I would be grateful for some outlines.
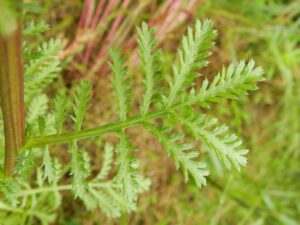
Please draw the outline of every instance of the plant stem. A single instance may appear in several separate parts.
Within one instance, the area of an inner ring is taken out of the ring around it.
[[[72,188],[72,184],[67,184],[65,185],[49,186],[45,187],[41,187],[33,189],[25,190],[20,191],[17,195],[20,196],[24,197],[25,196],[33,195],[50,192],[61,191],[71,190]],[[97,189],[98,188],[111,188],[111,184],[112,185],[110,181],[105,181],[101,183],[97,183],[92,181],[92,182],[89,183],[89,187]]]
[[[3,115],[5,138],[5,173],[11,176],[16,162],[17,155],[23,144],[24,140],[24,91],[23,68],[22,63],[21,22],[18,18],[17,25],[18,23],[16,30],[8,34],[0,36],[0,88],[1,104]]]
[[[136,116],[129,119],[125,121],[119,121],[104,125],[96,128],[79,131],[54,135],[36,137],[32,137],[27,140],[23,148],[26,149],[30,149],[34,147],[40,147],[45,145],[58,144],[67,143],[75,139],[80,139],[97,136],[100,136],[107,133],[118,131],[121,129],[130,127],[141,124],[145,121],[149,121],[149,119],[153,119],[158,117],[168,112],[164,110],[159,111],[155,111],[144,116]]]
[[[79,140],[80,139],[97,136],[100,136],[104,134],[118,131],[122,129],[138,125],[142,125],[144,122],[148,122],[149,120],[157,118],[174,110],[179,108],[179,109],[192,104],[201,100],[205,102],[209,96],[195,96],[195,97],[187,100],[182,103],[173,105],[173,106],[150,112],[145,115],[139,115],[129,118],[125,121],[118,121],[101,126],[96,128],[72,132],[68,133],[58,134],[45,136],[31,137],[27,139],[23,148],[24,149],[30,149],[34,147],[41,147],[47,145],[60,144],[64,143],[68,143],[75,139]]]

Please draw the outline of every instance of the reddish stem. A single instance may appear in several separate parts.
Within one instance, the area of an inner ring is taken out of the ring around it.
[[[115,33],[123,17],[123,14],[120,13],[116,18],[113,23],[109,32],[106,38],[105,39],[104,44],[98,54],[97,54],[100,59],[106,51],[107,51],[110,46],[111,40]],[[130,4],[131,0],[126,0],[122,3],[121,7],[121,11],[125,10],[128,6]]]
[[[116,7],[119,1],[120,0],[110,0],[104,11],[102,16],[101,17],[98,22],[98,24],[102,22],[105,23],[108,16]],[[95,40],[91,40],[91,41],[88,45],[83,58],[83,62],[86,66],[87,65],[89,60],[92,53],[93,48],[95,43]],[[97,38],[99,38],[100,41],[103,36],[104,31],[102,34],[101,32]],[[99,5],[101,3],[100,1]]]
[[[0,88],[1,104],[3,116],[5,136],[5,171],[7,175],[12,175],[14,166],[15,166],[18,154],[24,142],[24,92],[24,84],[22,60],[22,39],[21,22],[19,19],[17,29],[9,35],[0,37]]]

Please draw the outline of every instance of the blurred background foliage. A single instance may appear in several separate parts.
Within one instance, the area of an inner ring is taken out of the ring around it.
[[[278,224],[295,225],[300,223],[300,87],[300,0],[139,0],[74,0],[70,1],[50,0],[26,0],[24,6],[26,13],[25,21],[45,20],[52,28],[46,36],[36,37],[35,41],[47,39],[54,36],[62,39],[65,47],[60,56],[64,66],[63,77],[57,81],[53,88],[68,87],[76,80],[82,78],[90,79],[94,85],[93,107],[84,126],[90,127],[114,119],[114,104],[110,102],[111,96],[110,72],[105,64],[110,47],[122,47],[126,53],[135,49],[135,27],[145,20],[155,28],[159,46],[167,52],[174,51],[182,34],[196,18],[208,18],[213,20],[219,32],[219,36],[209,68],[202,71],[205,77],[212,78],[221,65],[236,62],[240,59],[254,59],[266,71],[266,81],[260,85],[260,91],[237,102],[226,102],[212,110],[245,140],[247,147],[251,149],[248,166],[239,174],[234,174],[223,171],[217,158],[213,156],[211,163],[215,168],[214,173],[210,176],[208,185],[200,190],[192,182],[185,185],[182,176],[178,174],[169,159],[162,154],[159,144],[143,130],[135,129],[130,130],[132,136],[138,136],[134,144],[147,150],[137,153],[142,161],[144,171],[153,181],[151,190],[140,199],[140,206],[135,214],[125,216],[119,221],[108,219],[100,212],[88,213],[76,202],[72,205],[66,204],[60,210],[58,224],[72,225],[83,224],[134,224],[159,225],[236,224],[240,225],[247,224]],[[141,74],[137,68],[130,71],[135,85],[134,91],[135,101],[140,101],[141,81]],[[163,57],[164,63],[164,71],[169,72],[168,62],[174,60],[166,53]],[[131,54],[128,63],[136,65],[136,54]],[[95,156],[101,155],[94,148]],[[200,146],[205,150],[207,146]]]

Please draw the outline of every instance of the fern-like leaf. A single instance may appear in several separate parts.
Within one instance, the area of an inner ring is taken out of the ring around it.
[[[117,162],[119,166],[117,175],[116,180],[116,184],[120,189],[126,200],[130,202],[131,203],[135,203],[137,199],[137,193],[135,189],[134,178],[134,177],[137,172],[136,170],[137,168],[133,166],[136,159],[129,155],[129,151],[133,148],[129,144],[126,138],[125,133],[126,132],[122,131],[119,136],[120,138],[120,142],[118,146],[117,147],[117,151],[119,155]]]
[[[104,154],[103,163],[102,167],[100,171],[97,175],[95,179],[98,180],[102,180],[106,178],[108,176],[109,172],[111,169],[113,158],[113,150],[114,150],[112,145],[107,143],[104,148]]]
[[[72,187],[76,198],[78,196],[82,198],[86,193],[87,187],[88,189],[88,184],[86,180],[86,178],[90,175],[90,171],[88,170],[90,162],[87,157],[84,157],[84,154],[83,149],[79,149],[77,145],[78,144],[74,142],[71,146],[71,169],[73,177],[73,183]]]
[[[89,101],[91,97],[91,84],[89,81],[85,80],[81,80],[79,84],[75,89],[74,103],[73,106],[74,116],[72,116],[72,118],[75,124],[75,131],[80,131],[86,110],[89,108]]]
[[[38,55],[25,66],[25,99],[26,105],[34,96],[38,96],[43,90],[47,86],[56,78],[58,73],[61,70],[60,65],[60,61],[56,57],[61,49],[61,44],[60,40],[56,39],[52,39],[47,43],[43,43],[41,47],[39,47],[36,53],[33,54]]]
[[[209,103],[215,103],[220,102],[226,99],[237,99],[242,96],[247,94],[249,92],[257,89],[256,82],[264,80],[262,76],[263,75],[263,71],[261,67],[255,67],[255,63],[252,59],[250,62],[246,63],[242,61],[236,65],[232,64],[227,68],[223,68],[222,71],[216,75],[210,84],[207,79],[203,82],[202,86],[199,91],[195,94],[195,90],[192,90],[189,97],[192,101],[197,102],[201,106],[205,107],[209,107]]]
[[[195,151],[191,151],[194,145],[190,144],[183,144],[175,143],[182,139],[183,135],[174,134],[170,136],[168,133],[169,129],[159,129],[154,126],[150,124],[145,124],[146,128],[155,136],[157,137],[166,151],[169,156],[170,154],[174,161],[177,168],[182,167],[186,183],[188,180],[188,172],[193,177],[198,187],[201,187],[202,185],[206,185],[206,176],[210,175],[206,168],[206,164],[203,162],[198,162],[197,158],[199,154]]]
[[[139,55],[141,60],[141,64],[145,75],[145,81],[144,79],[145,87],[145,93],[143,98],[143,102],[140,110],[142,115],[145,115],[148,111],[150,105],[154,98],[158,93],[159,88],[154,86],[162,79],[159,73],[161,69],[160,51],[155,51],[153,50],[156,44],[157,40],[154,34],[153,29],[149,29],[148,25],[145,23],[143,23],[141,28],[137,28],[139,51]]]
[[[44,151],[43,161],[44,171],[44,177],[47,178],[48,182],[51,183],[55,181],[56,179],[55,169],[53,163],[53,161],[50,155],[50,153],[48,147],[46,147]]]
[[[102,209],[107,216],[114,217],[119,217],[124,213],[128,213],[132,210],[132,206],[118,191],[113,188],[113,186],[107,186],[109,187],[104,187],[100,189],[95,188],[91,188],[90,191],[91,196],[96,200],[96,204]]]
[[[55,128],[58,134],[62,133],[63,124],[67,116],[68,112],[68,103],[67,97],[65,91],[60,91],[55,98],[54,103],[54,108],[53,113],[55,116]]]
[[[33,22],[35,21],[31,21],[25,28],[23,31],[23,35],[26,36],[35,36],[49,30],[49,25],[47,24],[43,21],[42,21],[38,23]]]
[[[40,116],[45,116],[47,112],[48,106],[48,98],[46,95],[42,94],[34,98],[31,102],[28,108],[28,111],[26,117],[26,121],[28,124],[32,124],[36,123],[36,122]]]
[[[113,71],[114,75],[111,79],[114,86],[118,103],[120,119],[122,120],[126,120],[129,106],[130,95],[131,93],[129,85],[130,85],[130,79],[125,77],[126,74],[128,69],[124,65],[125,61],[125,57],[121,56],[121,50],[119,49],[112,49],[110,52],[111,60],[112,58],[112,63],[109,63],[110,67]]]
[[[205,60],[211,53],[207,50],[214,45],[213,41],[217,34],[215,30],[213,30],[213,24],[211,21],[207,20],[202,23],[197,19],[195,27],[195,32],[189,27],[188,29],[187,35],[183,37],[182,42],[182,49],[178,49],[178,64],[173,65],[173,71],[174,79],[169,81],[170,89],[170,93],[167,100],[167,106],[169,107],[173,104],[177,94],[181,91],[184,86],[189,87],[194,85],[193,80],[200,75],[194,72],[207,65],[209,63]]]
[[[86,194],[86,190],[88,185],[86,179],[90,173],[90,162],[88,155],[83,150],[78,148],[77,141],[73,141],[71,145],[71,169],[73,177],[73,189],[76,197],[82,197]],[[86,110],[89,108],[89,100],[91,96],[91,85],[88,81],[82,80],[79,84],[75,89],[75,94],[73,106],[74,116],[72,116],[73,122],[74,120],[75,131],[81,131],[82,124]]]
[[[217,120],[199,114],[194,111],[194,106],[208,107],[213,103],[228,99],[235,99],[257,88],[256,83],[262,79],[262,68],[256,68],[253,61],[246,63],[242,61],[237,65],[231,64],[228,68],[224,68],[210,83],[206,79],[199,90],[193,88],[195,80],[199,75],[198,70],[207,65],[206,59],[210,54],[208,48],[212,47],[216,34],[210,21],[201,22],[197,21],[194,32],[190,27],[187,34],[183,39],[177,57],[177,62],[173,67],[173,78],[169,78],[169,92],[163,94],[159,92],[158,83],[161,76],[160,69],[159,51],[154,50],[156,42],[153,32],[145,23],[137,31],[138,35],[139,53],[142,68],[145,74],[145,91],[139,114],[132,116],[128,115],[131,97],[130,92],[130,80],[126,75],[125,58],[121,56],[121,50],[113,49],[110,53],[112,60],[110,66],[114,74],[112,80],[115,90],[120,120],[85,131],[82,130],[84,116],[89,106],[89,100],[91,96],[91,84],[83,80],[75,89],[75,95],[72,107],[73,111],[74,132],[69,134],[62,134],[63,123],[68,113],[69,100],[64,92],[59,93],[54,101],[54,111],[48,111],[48,99],[46,95],[42,95],[44,88],[54,80],[60,70],[60,63],[57,56],[61,47],[59,41],[53,39],[36,49],[35,45],[25,44],[24,59],[28,61],[25,67],[25,100],[27,111],[26,141],[25,146],[29,148],[19,154],[16,170],[18,180],[12,184],[12,179],[0,176],[0,192],[7,200],[0,202],[0,219],[9,225],[18,224],[30,225],[34,222],[45,224],[53,223],[56,217],[55,211],[61,203],[60,190],[73,190],[75,197],[80,197],[87,209],[91,210],[100,207],[108,216],[117,217],[137,209],[137,198],[139,193],[148,190],[150,182],[138,173],[139,163],[132,153],[135,148],[131,146],[126,133],[126,128],[134,126],[144,126],[159,139],[167,154],[171,156],[177,168],[181,167],[186,181],[191,176],[199,187],[206,184],[206,177],[208,173],[205,163],[200,161],[198,152],[194,150],[192,144],[185,144],[184,135],[176,134],[172,119],[189,129],[195,137],[207,145],[223,162],[228,169],[233,167],[238,170],[247,163],[245,155],[248,151],[241,147],[242,143],[225,125],[218,125]],[[102,168],[95,177],[91,177],[91,169],[90,158],[84,147],[78,144],[77,140],[81,138],[101,135],[114,131],[118,136],[120,141],[115,150],[117,170],[116,176],[110,180],[109,173],[112,166],[114,148],[106,144]],[[63,168],[57,159],[51,157],[50,144],[63,142],[70,143],[71,163]],[[42,161],[42,167],[38,167],[35,171],[36,177],[35,182],[28,182],[31,171],[38,158],[40,150],[43,150]],[[26,35],[42,32],[48,27],[43,24],[31,24],[25,32]],[[62,171],[69,172],[73,175],[72,183],[59,185],[59,181],[64,174]],[[169,124],[170,128],[158,128],[151,123]],[[163,98],[161,104],[153,104],[157,95]],[[3,127],[0,115],[0,131],[3,136]],[[3,147],[3,137],[0,137],[0,146]],[[16,206],[18,198],[22,204]],[[13,187],[12,191],[7,187]]]
[[[18,157],[18,161],[16,166],[15,167],[15,173],[17,173],[18,174],[20,179],[24,181],[27,181],[30,175],[32,169],[35,164],[35,158],[33,150],[27,150],[22,152],[21,152]]]
[[[19,193],[20,189],[21,188],[19,183],[14,179],[5,175],[3,171],[1,169],[0,172],[0,193],[4,196],[8,203],[9,203],[14,206],[16,206],[18,203],[17,194]]]
[[[179,120],[183,124],[190,129],[195,137],[206,143],[208,147],[216,153],[216,154],[225,165],[228,170],[233,166],[239,171],[241,166],[245,166],[247,162],[246,155],[249,150],[241,148],[242,142],[236,135],[230,132],[228,127],[224,125],[218,126],[218,120],[215,118],[208,118],[204,115],[200,115],[191,109],[183,115],[173,114],[173,116]]]

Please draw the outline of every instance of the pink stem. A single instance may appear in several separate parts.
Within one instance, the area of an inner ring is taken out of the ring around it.
[[[159,40],[161,37],[165,36],[167,32],[169,25],[172,21],[178,12],[179,9],[181,4],[181,1],[178,1],[176,0],[176,2],[172,4],[170,8],[167,10],[170,12],[167,16],[167,17],[164,22],[162,26],[160,26],[156,33]]]
[[[185,9],[185,11],[181,11],[177,17],[173,20],[171,22],[169,25],[167,32],[169,32],[175,28],[179,24],[183,21],[186,20],[189,15],[189,13],[188,12],[193,9],[193,7],[197,2],[197,0],[190,0],[189,3]]]
[[[97,54],[99,58],[103,56],[103,55],[107,50],[109,47],[109,43],[111,43],[111,40],[123,17],[123,15],[121,14],[119,14],[114,21],[112,25],[112,27],[104,42],[104,46],[103,46],[98,54]],[[125,10],[128,6],[130,4],[131,0],[126,0],[122,3],[121,7],[121,11]]]
[[[100,1],[97,6],[97,8],[95,14],[93,18],[91,27],[92,29],[96,27],[98,20],[103,10],[103,7],[106,1],[107,0],[100,0]]]
[[[95,0],[89,0],[89,4],[87,16],[84,26],[86,28],[88,28],[90,26],[92,18],[93,18],[94,7],[95,5]]]
[[[168,10],[170,7],[174,2],[175,1],[177,0],[167,0],[163,6],[160,11],[164,12],[168,11]]]
[[[112,10],[116,8],[116,6],[119,2],[119,0],[110,0],[109,3],[106,8],[98,23],[103,22],[104,22],[107,17],[111,12]]]
[[[110,0],[106,8],[98,23],[104,22],[107,17],[109,14],[115,7],[118,3],[118,0]],[[92,40],[88,45],[84,55],[83,58],[83,62],[86,66],[87,65],[89,60],[92,53],[93,48],[94,46],[95,40]],[[100,32],[99,40],[100,38],[101,40],[102,35]]]
[[[85,21],[89,6],[89,1],[91,0],[85,0],[84,3],[84,4],[81,14],[79,24],[78,28],[79,26],[79,28],[83,28],[84,26]]]

